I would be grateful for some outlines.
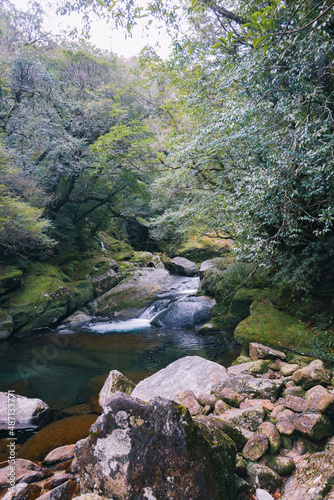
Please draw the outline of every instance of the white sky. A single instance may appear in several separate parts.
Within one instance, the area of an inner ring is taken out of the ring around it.
[[[92,22],[91,43],[95,45],[100,49],[109,50],[119,55],[127,58],[139,54],[140,50],[146,45],[155,46],[159,55],[164,58],[168,56],[171,39],[165,31],[150,26],[149,35],[145,29],[145,20],[139,25],[134,28],[131,37],[126,38],[123,30],[115,30],[102,19],[97,18]],[[49,0],[38,0],[48,14],[45,19],[45,26],[47,30],[54,29],[55,34],[56,33],[69,27],[81,29],[81,19],[79,14],[72,14],[69,16],[56,16],[54,9],[48,8]],[[28,10],[29,0],[11,0],[14,5],[23,10]]]

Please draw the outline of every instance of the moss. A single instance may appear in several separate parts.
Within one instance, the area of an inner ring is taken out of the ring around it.
[[[21,270],[13,266],[0,266],[0,294],[3,294],[18,287],[21,283],[23,274]]]
[[[129,286],[123,289],[117,290],[114,289],[98,298],[98,312],[108,315],[112,315],[116,312],[131,308],[140,309],[146,306],[154,297],[158,289],[156,285],[148,285],[138,288],[140,287],[133,285],[135,286]]]

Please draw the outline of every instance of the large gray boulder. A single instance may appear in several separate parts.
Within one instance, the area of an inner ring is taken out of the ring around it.
[[[178,274],[187,276],[191,277],[196,275],[197,267],[195,263],[183,257],[176,257],[172,259],[170,263],[170,267]]]
[[[186,390],[191,390],[197,398],[202,394],[209,394],[216,383],[224,384],[228,379],[226,368],[214,362],[210,361],[198,356],[187,356],[176,361],[149,377],[138,383],[131,396],[147,401],[159,396],[164,398],[173,400],[176,395]]]
[[[212,301],[208,298],[204,297],[188,297],[173,302],[164,310],[159,313],[152,321],[151,324],[155,326],[165,326],[175,328],[180,328],[199,325],[205,323],[210,317],[210,311],[213,305]]]
[[[77,442],[75,453],[79,472],[81,494],[96,493],[116,500],[179,498],[198,500],[232,500],[235,496],[235,463],[236,451],[234,443],[216,427],[210,435],[193,421],[188,411],[173,402],[158,398],[148,404],[118,391],[109,399],[108,410],[92,425],[89,438]]]
[[[49,408],[47,404],[38,398],[29,398],[12,393],[9,396],[7,392],[0,392],[0,430],[4,430],[8,429],[8,417],[14,418],[15,424],[15,428],[18,429],[32,428],[37,427],[43,423],[49,416]]]
[[[125,377],[122,373],[117,370],[111,370],[99,394],[99,402],[100,406],[104,409],[106,407],[106,403],[112,394],[118,391],[123,392],[130,395],[135,387],[135,384],[130,380]]]

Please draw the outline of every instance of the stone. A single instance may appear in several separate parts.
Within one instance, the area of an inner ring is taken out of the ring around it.
[[[260,359],[258,360],[253,362],[251,367],[248,369],[249,373],[256,374],[263,374],[267,372],[269,368],[269,362],[268,360],[264,360]]]
[[[0,309],[0,340],[3,340],[9,337],[13,331],[13,320],[12,316],[8,315],[4,310]]]
[[[43,483],[43,489],[47,491],[55,488],[69,480],[73,478],[72,474],[67,473],[62,471],[58,471],[54,473],[52,477],[51,477]]]
[[[38,484],[28,484],[23,482],[15,485],[15,491],[9,490],[5,495],[1,497],[4,500],[34,500],[38,498],[42,489]]]
[[[236,474],[241,477],[245,477],[247,473],[247,462],[243,457],[242,455],[238,454],[237,453],[236,464]]]
[[[249,362],[234,364],[231,365],[227,370],[228,370],[228,374],[234,376],[240,375],[244,373],[249,373],[250,370],[254,364],[254,361],[249,361]]]
[[[264,345],[258,343],[252,342],[249,345],[249,355],[253,361],[256,361],[261,359],[272,360],[278,358],[282,360],[285,360],[286,356],[283,352],[276,350]]]
[[[232,377],[229,377],[224,384],[216,384],[214,388],[214,393],[217,394],[222,385],[226,388],[230,388],[239,393],[251,398],[269,399],[271,401],[276,401],[283,387],[283,382],[279,380],[269,380],[260,378],[256,378],[250,375],[245,374]]]
[[[267,450],[269,445],[269,441],[268,437],[263,434],[254,434],[247,442],[244,448],[242,453],[245,459],[253,461],[257,461],[265,454]]]
[[[296,415],[293,419],[293,424],[296,430],[297,430],[305,437],[313,441],[319,441],[326,437],[332,436],[334,432],[334,427],[330,420],[326,417],[320,414],[316,413],[305,413],[300,415]]]
[[[202,296],[200,297],[186,297],[170,303],[167,308],[163,310],[155,316],[151,322],[151,325],[178,328],[187,327],[199,325],[205,323],[210,317],[210,311],[213,305],[212,299]]]
[[[255,492],[256,500],[274,500],[274,498],[265,490],[257,488]]]
[[[187,276],[191,277],[196,275],[197,267],[195,263],[183,257],[175,257],[170,261],[170,265],[174,272],[178,274]]]
[[[256,407],[241,409],[232,409],[227,411],[222,414],[219,418],[223,420],[231,425],[236,426],[247,438],[251,437],[248,431],[254,432],[257,431],[258,427],[264,420],[266,416],[266,410],[261,406]]]
[[[269,440],[269,452],[272,454],[276,454],[280,448],[281,446],[281,437],[277,429],[273,423],[267,421],[262,423],[261,423],[259,427],[259,432],[265,435]]]
[[[74,497],[73,500],[108,500],[106,497],[98,495],[99,494],[92,493],[94,494],[85,494],[78,496]]]
[[[73,496],[77,489],[77,485],[73,480],[69,480],[51,490],[45,493],[37,499],[40,500],[71,500]]]
[[[247,438],[242,434],[242,432],[235,427],[226,422],[219,417],[214,415],[205,416],[197,416],[193,418],[197,424],[206,426],[210,432],[216,427],[230,437],[235,444],[238,452],[242,450],[247,442]]]
[[[81,311],[76,311],[75,313],[68,317],[64,320],[64,324],[69,328],[74,330],[80,328],[85,324],[90,322],[92,318],[85,313]]]
[[[209,405],[213,410],[215,404],[217,400],[217,398],[215,395],[211,394],[200,394],[197,398],[198,402],[203,406]]]
[[[285,399],[288,395],[290,395],[302,398],[305,396],[305,392],[301,387],[297,386],[288,386],[290,387],[286,387],[282,394],[282,395]]]
[[[15,479],[16,483],[31,483],[42,480],[48,477],[52,473],[47,469],[43,468],[28,460],[18,459],[15,460]],[[10,480],[9,476],[13,469],[12,470],[13,465],[9,464],[9,465],[5,467],[0,469],[0,488],[8,488],[10,485]]]
[[[247,408],[257,406],[263,406],[267,411],[271,412],[275,407],[273,403],[266,399],[260,399],[256,398],[258,399],[246,399],[240,404],[240,408]]]
[[[292,473],[295,468],[295,464],[292,458],[286,457],[281,457],[278,456],[274,457],[267,457],[265,464],[269,467],[280,476],[286,476]]]
[[[290,435],[294,432],[295,428],[294,421],[295,413],[292,411],[287,409],[277,414],[276,418],[277,420],[276,427],[280,433],[286,435]]]
[[[271,414],[271,418],[272,418],[276,419],[279,414],[285,410],[285,406],[282,404],[278,404],[274,409]]]
[[[317,406],[319,401],[324,397],[325,397],[329,394],[327,389],[320,385],[316,385],[307,391],[305,395],[305,398],[308,402],[309,409],[312,411],[319,411],[318,406]]]
[[[299,397],[291,395],[287,395],[285,399],[285,404],[284,402],[285,407],[295,412],[302,413],[300,412],[305,412],[308,408],[308,403],[306,399]]]
[[[223,387],[218,391],[217,391],[216,395],[224,401],[230,406],[239,407],[241,403],[245,400],[245,396],[242,395],[232,389]]]
[[[191,390],[186,390],[181,393],[177,394],[174,399],[175,402],[184,406],[189,410],[189,412],[192,416],[196,415],[200,415],[202,413],[202,409],[194,394]]]
[[[202,262],[199,269],[199,273],[202,278],[206,273],[206,272],[210,270],[214,270],[216,267],[216,261],[212,259],[211,260],[207,260]]]
[[[227,403],[222,400],[218,400],[215,405],[214,414],[219,416],[231,408]]]
[[[326,415],[331,418],[334,417],[334,394],[328,394],[324,396],[317,402],[317,407],[320,412],[325,414]]]
[[[283,376],[287,377],[293,375],[293,373],[299,369],[301,367],[297,364],[282,363],[280,367],[280,371]]]
[[[132,381],[125,377],[122,373],[117,370],[111,370],[99,394],[99,403],[102,408],[105,409],[107,399],[115,392],[120,391],[126,393],[130,395],[135,387],[136,386]]]
[[[330,374],[329,370],[326,370],[321,360],[315,360],[308,365],[296,371],[292,376],[292,381],[298,385],[299,385],[305,390],[309,389],[314,386],[319,385],[329,385],[331,380]]]
[[[8,430],[8,416],[14,416],[15,420],[15,429],[35,428],[38,427],[49,418],[49,408],[47,404],[38,398],[29,398],[13,393],[0,392],[0,430]],[[8,414],[8,411],[13,412]]]
[[[231,365],[232,366],[238,365],[239,364],[243,364],[247,363],[252,362],[251,358],[247,356],[241,355],[233,361]]]
[[[196,397],[203,393],[210,394],[215,384],[219,383],[222,384],[228,380],[227,369],[217,363],[210,361],[198,356],[187,356],[172,363],[165,368],[138,383],[131,396],[147,401],[158,396],[168,399],[173,399],[177,394],[186,390],[192,390]]]
[[[21,284],[23,275],[22,271],[17,268],[13,266],[6,266],[0,265],[0,295],[4,294],[17,288]]]
[[[100,416],[92,427],[89,438],[77,442],[75,454],[77,459],[82,494],[98,492],[104,496],[126,500],[130,498],[199,498],[214,499],[235,498],[235,445],[226,434],[216,429],[209,433],[206,427],[197,425],[192,419],[188,411],[174,402],[156,398],[148,404],[121,392],[117,392],[110,397],[108,411]]]
[[[253,485],[262,489],[275,490],[281,487],[282,483],[282,480],[278,474],[268,467],[264,465],[259,464],[250,462],[247,468],[247,472],[251,482]]]
[[[75,444],[71,444],[73,445],[67,445],[60,447],[57,448],[53,450],[49,453],[48,454],[43,461],[43,463],[48,465],[52,464],[73,458],[74,458],[74,452]]]

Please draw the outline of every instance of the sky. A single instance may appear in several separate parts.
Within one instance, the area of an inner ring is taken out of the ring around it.
[[[137,55],[144,46],[149,44],[156,47],[158,53],[163,59],[168,56],[171,39],[166,32],[150,26],[149,34],[144,28],[145,20],[133,29],[132,37],[126,37],[124,31],[112,29],[104,20],[96,18],[92,23],[91,39],[91,43],[101,49],[106,50],[110,50],[118,55],[128,58]],[[76,27],[80,29],[81,25],[81,19],[79,14],[72,14],[69,16],[57,16],[54,9],[46,6],[50,3],[46,0],[39,0],[39,2],[47,13],[45,24],[46,30],[52,30],[56,33],[69,27],[73,28]],[[17,7],[23,10],[28,10],[29,0],[11,0]]]

